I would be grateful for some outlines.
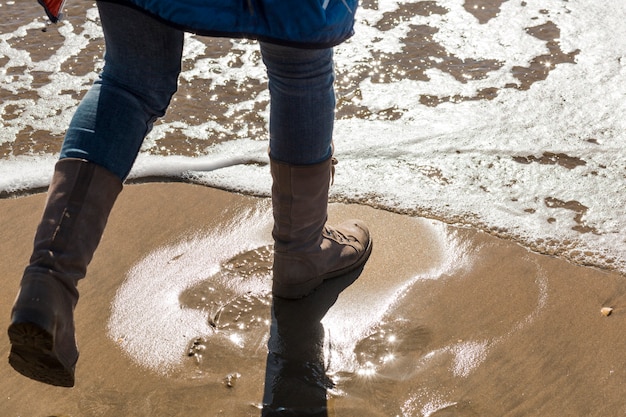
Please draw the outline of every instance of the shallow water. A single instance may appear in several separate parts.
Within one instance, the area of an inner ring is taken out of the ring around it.
[[[270,210],[267,198],[254,198],[190,184],[133,184],[121,195],[87,279],[80,283],[81,297],[76,316],[81,355],[75,389],[55,388],[28,380],[0,362],[3,404],[10,415],[77,416],[120,415],[139,416],[170,415],[259,416],[262,405],[297,400],[296,405],[306,405],[311,415],[347,416],[477,416],[614,415],[624,412],[623,395],[626,371],[621,365],[626,336],[623,330],[626,290],[622,275],[572,265],[560,259],[533,254],[516,244],[467,229],[456,229],[437,221],[396,214],[360,205],[331,205],[330,219],[361,218],[375,231],[375,248],[362,276],[328,281],[304,301],[271,304],[268,257]],[[46,196],[39,194],[19,199],[0,199],[5,218],[0,218],[5,239],[0,253],[8,286],[14,286],[22,270],[22,262],[13,262],[27,252],[33,238],[22,231],[35,221]],[[10,306],[15,293],[4,291],[1,305]],[[609,318],[599,312],[604,306],[614,307]],[[168,205],[161,205],[163,196],[177,195]],[[6,335],[0,350],[8,354]]]
[[[335,140],[340,165],[332,192],[334,198],[469,225],[515,240],[536,251],[562,256],[575,262],[625,271],[625,190],[616,184],[624,182],[624,66],[623,5],[614,2],[601,7],[592,1],[423,1],[404,3],[393,0],[365,1],[358,15],[357,35],[336,50],[338,118]],[[132,177],[173,176],[212,186],[262,195],[270,193],[265,164],[268,105],[265,74],[255,42],[202,38],[189,35],[179,90],[169,111],[147,139]],[[102,40],[96,10],[75,2],[68,10],[66,22],[57,26],[46,25],[37,4],[0,3],[5,19],[0,37],[0,119],[4,128],[0,134],[0,191],[10,193],[46,186],[66,126],[78,102],[102,66]],[[216,159],[223,165],[242,165],[206,172]]]
[[[410,239],[412,247],[390,248],[394,236],[376,236],[382,256],[395,258],[387,264],[397,273],[370,273],[358,280],[360,271],[328,282],[303,300],[289,301],[271,298],[271,248],[267,246],[271,215],[265,200],[260,200],[255,210],[236,213],[230,221],[210,232],[181,237],[179,242],[157,248],[135,264],[116,293],[107,322],[108,336],[134,363],[174,382],[198,385],[219,382],[229,388],[265,380],[265,395],[252,401],[265,405],[265,412],[286,408],[296,415],[424,416],[450,408],[469,416],[474,412],[457,392],[492,353],[535,322],[546,306],[547,286],[542,269],[528,260],[496,266],[480,261],[482,246],[470,248],[464,233],[451,231],[443,223],[406,217],[402,224],[401,240]],[[373,210],[367,215],[376,216],[378,225],[397,220]],[[506,315],[491,314],[494,307],[507,304]],[[411,276],[397,267],[410,264]],[[410,261],[399,259],[402,253],[411,257]],[[513,293],[518,301],[506,303]],[[241,403],[250,398],[241,393]],[[525,250],[512,245],[519,253]]]

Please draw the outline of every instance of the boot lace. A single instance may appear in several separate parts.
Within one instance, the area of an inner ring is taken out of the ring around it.
[[[338,164],[338,160],[333,156],[331,160],[331,183],[329,184],[333,185],[334,183],[335,170],[335,166]]]
[[[339,243],[346,242],[358,242],[357,238],[351,235],[347,235],[340,231],[331,227],[325,226],[323,232],[323,236],[333,240]]]

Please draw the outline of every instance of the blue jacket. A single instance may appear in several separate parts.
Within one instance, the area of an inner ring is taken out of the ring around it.
[[[353,35],[354,16],[359,0],[109,0],[124,4],[130,4],[170,23],[184,30],[202,35],[229,37],[242,37],[305,48],[323,48],[335,46]],[[40,0],[52,22],[58,20],[63,0]]]

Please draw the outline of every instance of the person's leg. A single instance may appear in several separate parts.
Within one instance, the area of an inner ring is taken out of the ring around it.
[[[322,162],[331,156],[335,106],[333,53],[332,49],[298,49],[265,43],[261,43],[261,53],[267,69],[271,99],[270,116],[270,156],[273,160],[296,165],[308,165]]]
[[[349,220],[336,227],[326,225],[329,187],[334,169],[332,142],[335,102],[333,85],[334,73],[331,49],[313,50],[298,49],[261,43],[261,50],[268,74],[271,103],[270,118],[270,167],[273,180],[272,190],[274,254],[272,291],[275,296],[286,298],[300,298],[311,292],[325,280],[345,274],[362,266],[368,259],[372,245],[368,228],[359,220]]]
[[[116,174],[122,181],[128,175],[143,141],[156,119],[163,116],[177,87],[178,77],[180,72],[184,33],[129,7],[107,2],[97,2],[105,38],[105,65],[101,75],[81,102],[69,126],[61,152],[60,158],[81,158],[97,164]]]
[[[77,282],[83,277],[102,236],[109,214],[122,187],[122,182],[130,170],[141,144],[153,121],[164,112],[176,87],[184,35],[130,8],[110,3],[98,2],[106,43],[105,65],[102,76],[84,98],[76,112],[67,133],[60,159],[56,164],[43,216],[36,233],[33,252],[20,284],[20,291],[13,307],[8,334],[12,344],[8,362],[20,373],[35,380],[59,386],[73,386],[75,366],[78,356],[74,333],[73,311],[78,300]]]

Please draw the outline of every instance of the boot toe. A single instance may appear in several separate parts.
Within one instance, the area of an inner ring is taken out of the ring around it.
[[[351,219],[345,221],[334,227],[326,225],[324,233],[324,237],[345,247],[353,249],[357,258],[361,257],[362,253],[366,251],[371,245],[371,238],[369,230],[365,223],[363,221],[356,219]]]
[[[368,228],[364,222],[360,220],[356,219],[351,219],[341,223],[337,228],[343,231],[350,241],[357,242],[364,249],[368,247],[370,243],[370,232]]]
[[[363,221],[354,219],[343,222],[336,227],[326,226],[323,236],[330,244],[326,255],[329,261],[327,265],[327,272],[323,275],[323,279],[327,279],[343,275],[356,269],[362,266],[368,259],[372,249],[372,241],[369,230]]]

